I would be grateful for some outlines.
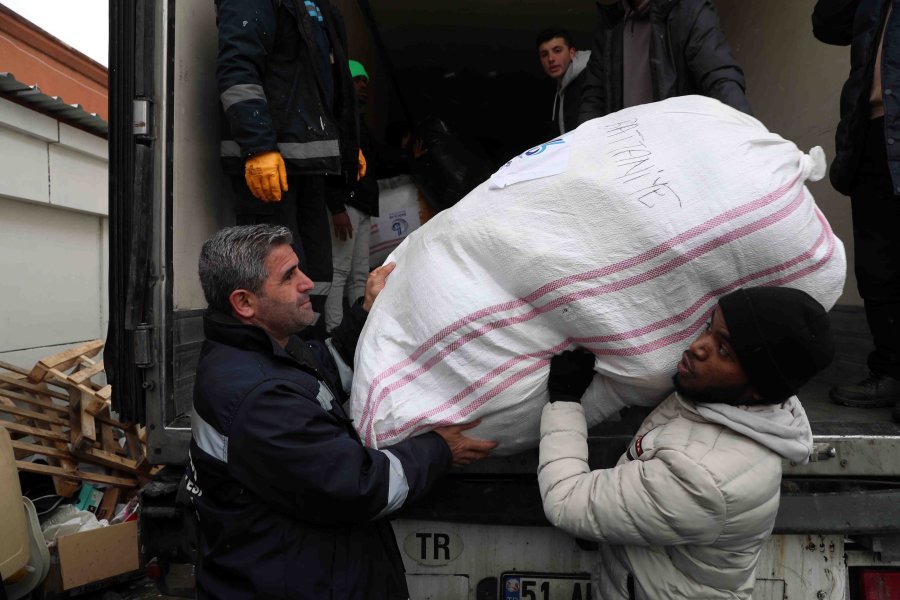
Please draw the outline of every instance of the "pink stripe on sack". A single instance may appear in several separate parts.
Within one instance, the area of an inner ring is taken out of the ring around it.
[[[596,349],[591,351],[598,356],[632,356],[649,353],[664,347],[684,340],[699,328],[706,320],[711,312],[711,308],[704,312],[704,316],[692,324],[689,328],[669,335],[652,342],[639,346],[625,348],[603,349]],[[828,250],[823,258],[811,265],[794,273],[785,276],[779,279],[768,282],[764,285],[772,287],[795,281],[819,269],[827,263],[832,257],[835,244],[834,237],[828,236]]]
[[[425,420],[450,408],[456,407],[458,402],[502,373],[521,362],[530,359],[552,356],[570,345],[571,341],[567,339],[561,343],[547,350],[520,355],[505,362],[471,384],[442,404],[423,413],[399,427],[377,435],[376,439],[380,442],[385,439],[394,437],[401,434]]]
[[[401,239],[385,241],[370,247],[370,252],[377,252],[386,249],[390,248],[394,248],[400,245],[405,238],[401,238]]]
[[[549,359],[541,359],[512,376],[493,388],[459,411],[433,424],[421,425],[412,432],[409,436],[413,436],[423,430],[431,428],[432,429],[448,425],[458,424],[462,418],[466,417],[490,400],[516,383],[539,369],[549,365]],[[377,436],[380,441],[382,436]]]
[[[376,438],[379,443],[397,436],[426,419],[456,406],[457,402],[491,379],[525,359],[552,356],[573,343],[595,343],[599,340],[605,341],[609,338],[625,339],[619,336],[638,337],[662,327],[659,323],[671,324],[683,320],[711,299],[715,299],[751,281],[793,267],[813,257],[827,238],[828,248],[825,255],[817,262],[801,270],[763,285],[776,286],[794,281],[820,268],[832,258],[835,244],[833,233],[823,214],[816,208],[816,215],[823,229],[811,248],[799,255],[780,264],[741,278],[704,296],[687,310],[663,321],[629,332],[593,338],[572,338],[546,350],[532,353],[511,359],[474,383],[446,402],[390,431],[378,434]],[[687,328],[656,341],[635,348],[643,351],[627,352],[632,348],[618,349],[591,349],[595,355],[622,355],[629,356],[651,352],[686,339],[697,332],[709,318],[714,307],[708,308]],[[437,422],[416,427],[411,436],[424,429],[459,423],[458,417],[469,415],[495,396],[544,364],[550,364],[548,359],[517,373],[484,395],[480,396],[462,410]]]
[[[385,397],[409,383],[465,344],[494,330],[521,323],[575,301],[619,291],[647,282],[722,246],[779,222],[794,212],[802,203],[804,196],[802,189],[791,202],[774,213],[708,241],[675,258],[644,273],[605,285],[564,295],[520,315],[488,323],[464,335],[446,346],[417,369],[382,389],[375,401],[371,414],[373,418]],[[367,430],[367,440],[370,440],[370,430]]]
[[[827,220],[816,206],[815,212],[818,219],[828,234],[828,249],[825,256],[819,261],[809,267],[783,277],[768,284],[774,286],[790,283],[814,271],[819,269],[830,260],[833,255],[836,243],[836,239],[831,228]]]
[[[375,377],[369,385],[367,396],[360,422],[361,428],[366,429],[365,439],[370,443],[371,439],[370,419],[374,416],[372,397],[375,390],[383,380],[411,364],[440,341],[452,333],[473,322],[490,315],[515,309],[530,303],[547,294],[567,285],[613,274],[646,262],[681,244],[734,219],[764,207],[778,200],[792,188],[800,179],[799,175],[792,180],[762,197],[713,217],[705,222],[675,236],[669,240],[638,255],[605,267],[559,279],[542,286],[524,298],[497,304],[476,311],[446,326],[419,346],[409,357],[393,365]]]
[[[525,358],[545,356],[555,354],[572,343],[579,344],[591,344],[624,340],[644,335],[684,320],[710,301],[726,294],[754,280],[788,269],[812,258],[825,241],[829,240],[829,249],[824,258],[811,266],[781,279],[768,282],[764,285],[773,286],[795,280],[820,267],[833,255],[834,238],[828,223],[816,208],[816,215],[822,226],[822,230],[812,247],[791,259],[771,267],[740,278],[703,296],[687,309],[677,314],[652,324],[626,332],[609,335],[578,338],[573,338],[545,351],[531,353],[510,360],[466,388],[451,399],[393,430],[379,434],[376,438],[379,442],[397,436],[426,419],[454,407],[458,401]],[[706,321],[712,309],[707,309],[700,320],[693,323],[693,327],[677,333],[671,341],[673,343],[682,341],[696,331],[696,326]],[[597,355],[614,355],[616,352],[591,349]],[[650,352],[660,348],[653,348],[646,351]]]
[[[729,284],[703,295],[694,303],[683,311],[659,321],[646,325],[640,328],[620,333],[588,337],[578,337],[571,339],[575,343],[583,344],[587,343],[594,344],[624,341],[636,337],[640,337],[674,324],[685,320],[704,305],[712,298],[717,298],[730,292],[750,282],[790,268],[810,259],[827,238],[830,232],[824,229],[810,249],[791,259],[782,263],[740,278]]]

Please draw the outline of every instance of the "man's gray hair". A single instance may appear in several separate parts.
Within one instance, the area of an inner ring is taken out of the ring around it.
[[[223,312],[231,313],[229,297],[234,290],[244,289],[257,294],[268,276],[264,262],[273,246],[292,243],[292,235],[289,229],[283,226],[265,224],[228,227],[219,231],[205,242],[201,250],[199,262],[199,277],[206,300],[210,307]]]

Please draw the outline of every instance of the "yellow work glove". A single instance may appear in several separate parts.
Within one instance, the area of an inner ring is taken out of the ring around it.
[[[357,182],[365,176],[367,168],[366,160],[363,153],[360,148],[358,158],[358,163]]]
[[[251,156],[245,160],[245,179],[249,189],[256,198],[264,202],[277,202],[281,200],[282,192],[288,190],[286,171],[284,162],[280,153],[276,151],[270,151]]]

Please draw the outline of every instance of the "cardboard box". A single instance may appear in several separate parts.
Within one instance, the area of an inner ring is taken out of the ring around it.
[[[65,591],[140,569],[137,520],[60,537],[55,548],[51,551],[51,568],[44,586],[46,591]]]

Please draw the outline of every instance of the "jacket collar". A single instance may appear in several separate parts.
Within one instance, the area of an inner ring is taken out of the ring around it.
[[[243,349],[291,359],[291,357],[275,340],[259,327],[242,322],[232,315],[208,307],[203,316],[205,338],[210,340]]]

